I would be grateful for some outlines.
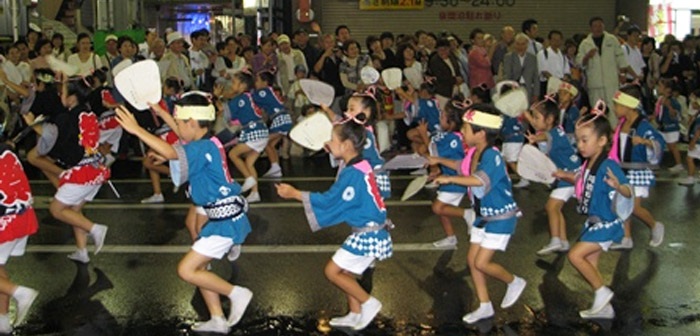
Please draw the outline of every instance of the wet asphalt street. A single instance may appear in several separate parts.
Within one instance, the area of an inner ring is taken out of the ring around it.
[[[605,253],[599,268],[616,295],[612,302],[618,316],[613,320],[589,321],[578,318],[578,311],[589,307],[593,296],[591,289],[562,254],[540,258],[534,253],[550,240],[543,205],[550,192],[541,184],[514,193],[524,214],[506,252],[497,254],[496,260],[529,282],[517,305],[505,310],[496,308],[496,318],[471,326],[464,325],[460,317],[477,306],[466,261],[468,238],[463,220],[453,219],[460,242],[457,250],[435,250],[430,243],[444,236],[437,217],[431,213],[432,191],[424,190],[407,202],[398,201],[411,177],[401,173],[392,175],[393,195],[387,202],[389,214],[398,227],[391,233],[395,244],[394,257],[379,264],[370,278],[364,280],[384,306],[379,318],[358,335],[593,335],[699,335],[700,327],[700,267],[698,262],[700,185],[690,188],[677,185],[668,173],[661,170],[659,183],[646,203],[656,218],[666,224],[666,239],[660,248],[648,247],[650,231],[638,221],[633,226],[634,250]],[[139,200],[152,194],[150,184],[136,162],[120,161],[115,165],[113,182],[123,197],[118,200],[105,184],[95,201],[86,207],[85,214],[96,222],[110,225],[104,250],[85,266],[65,258],[74,248],[71,228],[51,218],[46,205],[55,190],[28,168],[41,230],[30,238],[27,255],[9,261],[8,269],[15,281],[41,291],[26,323],[15,330],[15,335],[191,335],[189,328],[194,321],[207,318],[204,306],[194,287],[178,279],[175,266],[191,243],[183,223],[188,203],[181,189],[175,196],[164,180],[165,205],[141,205]],[[273,180],[262,180],[260,189],[263,201],[252,206],[249,214],[253,228],[238,262],[217,261],[212,264],[214,272],[254,291],[253,300],[241,323],[231,330],[231,335],[339,335],[354,334],[346,330],[332,330],[327,323],[329,317],[346,313],[344,297],[323,277],[323,267],[350,231],[342,225],[311,234],[300,204],[282,200],[274,194]],[[324,190],[332,183],[334,172],[324,158],[283,161],[286,181],[302,189]],[[569,237],[576,237],[583,222],[570,201],[565,208]],[[491,280],[489,290],[497,307],[505,292],[505,285]],[[265,172],[268,162],[261,159],[259,171]]]

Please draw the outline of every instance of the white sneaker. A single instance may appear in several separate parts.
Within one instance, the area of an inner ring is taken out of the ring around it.
[[[521,189],[519,188],[525,188],[529,186],[530,184],[530,182],[529,181],[525,179],[522,179],[517,183],[512,186],[515,188]]]
[[[236,260],[240,257],[241,251],[241,246],[240,244],[237,244],[233,245],[227,255],[227,259],[232,262]]]
[[[249,203],[256,203],[261,201],[260,195],[259,192],[252,192],[246,197],[246,201]]]
[[[329,324],[333,327],[354,327],[359,321],[362,314],[350,312],[346,316],[335,317],[329,320]]]
[[[107,231],[108,231],[108,226],[99,224],[94,224],[92,229],[90,232],[90,236],[94,239],[95,246],[94,255],[98,254],[103,247]]]
[[[501,308],[508,308],[512,306],[518,299],[522,293],[526,286],[527,282],[523,279],[514,275],[514,280],[508,284],[506,293],[501,304]]]
[[[472,324],[480,320],[492,317],[494,316],[494,310],[490,301],[486,303],[481,303],[478,309],[467,314],[463,317],[463,321],[468,324]]]
[[[269,178],[276,178],[281,177],[283,176],[281,168],[279,164],[272,164],[270,168],[262,177]]]
[[[67,256],[69,259],[82,263],[86,264],[90,262],[90,257],[89,259],[88,253],[86,249],[80,249],[82,250],[77,250]]]
[[[608,305],[612,298],[613,298],[614,294],[608,287],[604,286],[595,291],[595,296],[594,301],[592,307],[588,310],[590,314],[596,314],[598,313]]]
[[[685,170],[684,166],[681,164],[676,164],[676,165],[668,169],[672,173],[679,173]]]
[[[625,237],[624,237],[621,242],[622,243],[613,243],[610,247],[611,250],[619,250],[632,249],[633,247],[633,242],[631,238]]]
[[[464,210],[464,212],[463,217],[467,225],[467,234],[471,234],[471,231],[474,223],[476,219],[476,214],[474,210],[475,209],[468,208]]]
[[[18,286],[12,295],[12,296],[16,301],[16,314],[15,325],[18,325],[22,323],[26,317],[28,313],[30,308],[38,295],[37,291],[27,287],[22,286]]]
[[[6,313],[5,315],[0,315],[0,333],[3,334],[11,334],[13,330],[9,317]]]
[[[680,185],[689,186],[695,186],[693,185],[697,182],[695,177],[691,176],[688,176],[684,178],[678,180],[678,184]]]
[[[241,192],[245,192],[249,190],[254,187],[257,183],[256,179],[253,177],[251,176],[246,178],[242,186]]]
[[[562,247],[557,251],[559,252],[568,252],[570,249],[570,245],[569,241],[562,241],[561,243]]]
[[[584,310],[579,312],[580,317],[584,319],[613,319],[615,316],[615,312],[611,304],[609,302],[608,304],[604,306],[602,310],[595,314],[591,313],[590,310]]]
[[[205,322],[197,322],[191,327],[192,331],[199,332],[208,332],[226,334],[230,331],[230,328],[223,316],[216,316]]]
[[[562,245],[561,241],[557,240],[558,241],[553,241],[543,247],[543,248],[536,252],[537,255],[541,256],[561,251],[562,247],[563,249],[563,243]]]
[[[252,299],[253,295],[252,291],[244,287],[240,286],[235,286],[233,291],[229,296],[231,303],[231,309],[227,321],[228,326],[234,326],[240,321],[244,314],[249,304]]]
[[[433,242],[433,246],[436,248],[441,249],[456,249],[457,247],[457,240],[456,236],[452,235],[444,238],[437,241]]]
[[[415,170],[411,172],[410,171],[410,175],[416,176],[427,175],[428,173],[428,172],[426,168],[422,168]]]
[[[656,222],[654,227],[652,230],[651,235],[651,239],[649,243],[649,245],[653,247],[657,247],[661,245],[663,241],[665,232],[665,228],[663,224],[660,222]]]
[[[164,196],[161,194],[153,194],[152,196],[142,199],[141,202],[143,204],[152,204],[163,203],[164,201]]]
[[[381,309],[382,305],[380,301],[375,298],[371,296],[366,302],[361,304],[361,312],[360,317],[357,324],[352,328],[355,330],[361,330],[367,327],[372,321],[376,316]]]

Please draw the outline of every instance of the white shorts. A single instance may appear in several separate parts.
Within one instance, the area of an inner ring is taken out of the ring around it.
[[[265,149],[267,145],[268,142],[268,138],[263,139],[251,141],[250,141],[243,144],[247,146],[253,150],[259,153],[262,153]]]
[[[375,259],[374,257],[356,255],[340,247],[335,253],[332,258],[333,262],[337,265],[342,269],[350,272],[354,274],[360,275],[364,273],[364,271],[374,263]]]
[[[503,149],[502,153],[504,160],[508,163],[513,162],[517,162],[519,154],[524,144],[520,143],[510,142],[504,142],[502,148]]]
[[[22,256],[25,252],[28,236],[20,238],[0,244],[0,265],[5,265],[7,262],[10,256]]]
[[[549,197],[555,199],[560,200],[566,202],[575,194],[575,190],[574,186],[570,186],[568,187],[564,187],[556,188],[552,190]]]
[[[605,252],[607,252],[612,245],[613,243],[613,241],[607,241],[603,242],[597,242],[598,245],[601,246],[602,250]]]
[[[661,132],[662,136],[667,144],[671,144],[676,143],[679,141],[680,132],[678,131],[674,131],[672,132]]]
[[[195,206],[195,211],[197,215],[200,215],[207,216],[207,215],[203,207],[199,206]]]
[[[692,150],[688,150],[687,155],[688,157],[696,159],[700,159],[700,144],[696,144],[696,147]]]
[[[85,185],[68,183],[59,187],[53,198],[66,205],[73,206],[81,205],[86,202],[92,201],[102,186],[101,184],[93,185]]]
[[[511,236],[510,234],[505,234],[487,233],[484,228],[472,227],[471,234],[470,243],[479,244],[483,248],[494,250],[498,250],[505,251]]]
[[[202,255],[209,257],[213,259],[220,259],[229,252],[231,248],[234,244],[232,239],[227,237],[219,236],[215,235],[213,236],[203,237],[196,240],[192,246],[192,250]]]
[[[649,187],[645,186],[634,186],[634,193],[635,197],[640,198],[648,198],[649,196]]]
[[[437,191],[437,200],[443,203],[451,205],[457,207],[460,205],[462,198],[463,200],[464,193],[454,192]]]

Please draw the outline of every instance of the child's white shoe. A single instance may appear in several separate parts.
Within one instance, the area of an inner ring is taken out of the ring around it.
[[[161,194],[154,194],[149,197],[142,199],[141,202],[143,204],[154,204],[163,203],[164,201],[164,196]]]
[[[367,327],[376,316],[381,309],[383,304],[375,298],[371,296],[366,302],[361,305],[361,312],[360,317],[357,324],[352,328],[355,330],[361,330]]]
[[[13,330],[13,328],[10,322],[9,316],[5,314],[6,315],[0,315],[0,334],[11,334]]]
[[[191,329],[196,332],[206,332],[226,334],[230,331],[230,328],[223,316],[215,316],[208,321],[202,322],[198,322],[193,325]]]
[[[579,312],[580,317],[584,319],[613,319],[615,316],[615,312],[611,304],[609,302],[606,306],[597,313],[593,313],[592,314],[590,310],[584,310]]]
[[[335,317],[329,320],[329,325],[335,327],[353,327],[357,325],[360,319],[361,315],[360,313],[349,312],[346,316]]]
[[[491,302],[484,302],[486,303],[481,303],[478,309],[467,314],[463,318],[464,323],[472,324],[480,320],[488,318],[493,317],[495,313]]]
[[[624,237],[621,242],[622,243],[613,243],[610,247],[611,250],[619,250],[632,249],[633,247],[633,243],[632,239],[628,237]]]
[[[12,295],[12,296],[16,301],[17,304],[16,309],[16,316],[15,325],[21,324],[25,319],[28,314],[30,308],[38,295],[38,293],[36,290],[26,287],[22,286],[18,286]]]
[[[259,192],[251,192],[246,198],[247,203],[256,203],[261,201],[261,198]]]
[[[257,183],[256,179],[254,177],[250,176],[251,177],[247,177],[244,182],[241,189],[242,192],[245,192],[249,190],[254,187]]]
[[[68,255],[67,256],[69,259],[82,263],[86,264],[90,262],[90,259],[88,255],[87,249],[79,249]]]
[[[94,239],[95,247],[94,254],[98,254],[104,245],[106,234],[108,230],[108,226],[99,224],[94,224],[90,232],[90,236]]]
[[[527,282],[523,279],[514,275],[514,280],[507,285],[507,290],[505,295],[501,304],[501,308],[508,308],[512,306],[518,299],[524,290],[526,286]]]
[[[244,314],[249,304],[252,299],[253,295],[252,291],[244,287],[240,286],[235,286],[229,297],[231,301],[231,309],[227,320],[228,326],[233,326],[237,324],[240,320]]]
[[[262,177],[269,178],[275,178],[282,177],[282,171],[280,165],[277,163],[273,163],[270,168]]]
[[[456,236],[452,235],[444,238],[437,241],[433,242],[433,246],[436,248],[441,249],[456,249],[457,247],[457,240]]]
[[[241,247],[243,247],[239,244],[236,244],[232,246],[230,250],[227,254],[227,259],[232,262],[236,260],[240,257],[241,251]]]
[[[592,307],[588,311],[592,314],[596,314],[598,313],[607,306],[615,294],[608,287],[604,286],[595,291],[595,296],[594,301]]]
[[[661,245],[663,241],[665,232],[665,229],[664,225],[660,222],[656,222],[654,227],[652,230],[651,235],[651,239],[649,245],[653,247],[657,247]]]

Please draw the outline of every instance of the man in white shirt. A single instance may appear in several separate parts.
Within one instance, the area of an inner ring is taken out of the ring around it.
[[[148,28],[145,33],[145,41],[138,45],[139,49],[139,54],[145,59],[152,59],[153,57],[152,52],[152,48],[155,41],[158,37],[157,32],[155,28]]]
[[[536,56],[543,48],[542,44],[536,40],[538,33],[538,22],[533,19],[528,19],[522,22],[522,31],[529,39],[527,52],[531,53]]]
[[[537,54],[538,66],[540,73],[540,93],[541,97],[545,95],[548,79],[553,76],[559,79],[569,79],[570,75],[570,67],[568,62],[562,52],[560,48],[562,44],[563,34],[557,30],[553,30],[548,33],[548,38],[550,46],[542,50]]]
[[[634,25],[627,30],[627,36],[626,43],[622,45],[623,53],[635,75],[628,73],[627,76],[627,80],[631,82],[636,79],[643,80],[643,70],[646,64],[639,48],[639,39],[641,32],[639,28]]]
[[[209,33],[205,28],[191,33],[190,38],[192,45],[189,51],[189,56],[191,67],[195,81],[194,86],[197,88],[201,88],[205,83],[205,72],[209,65],[208,56],[204,53],[203,49],[208,43]]]

